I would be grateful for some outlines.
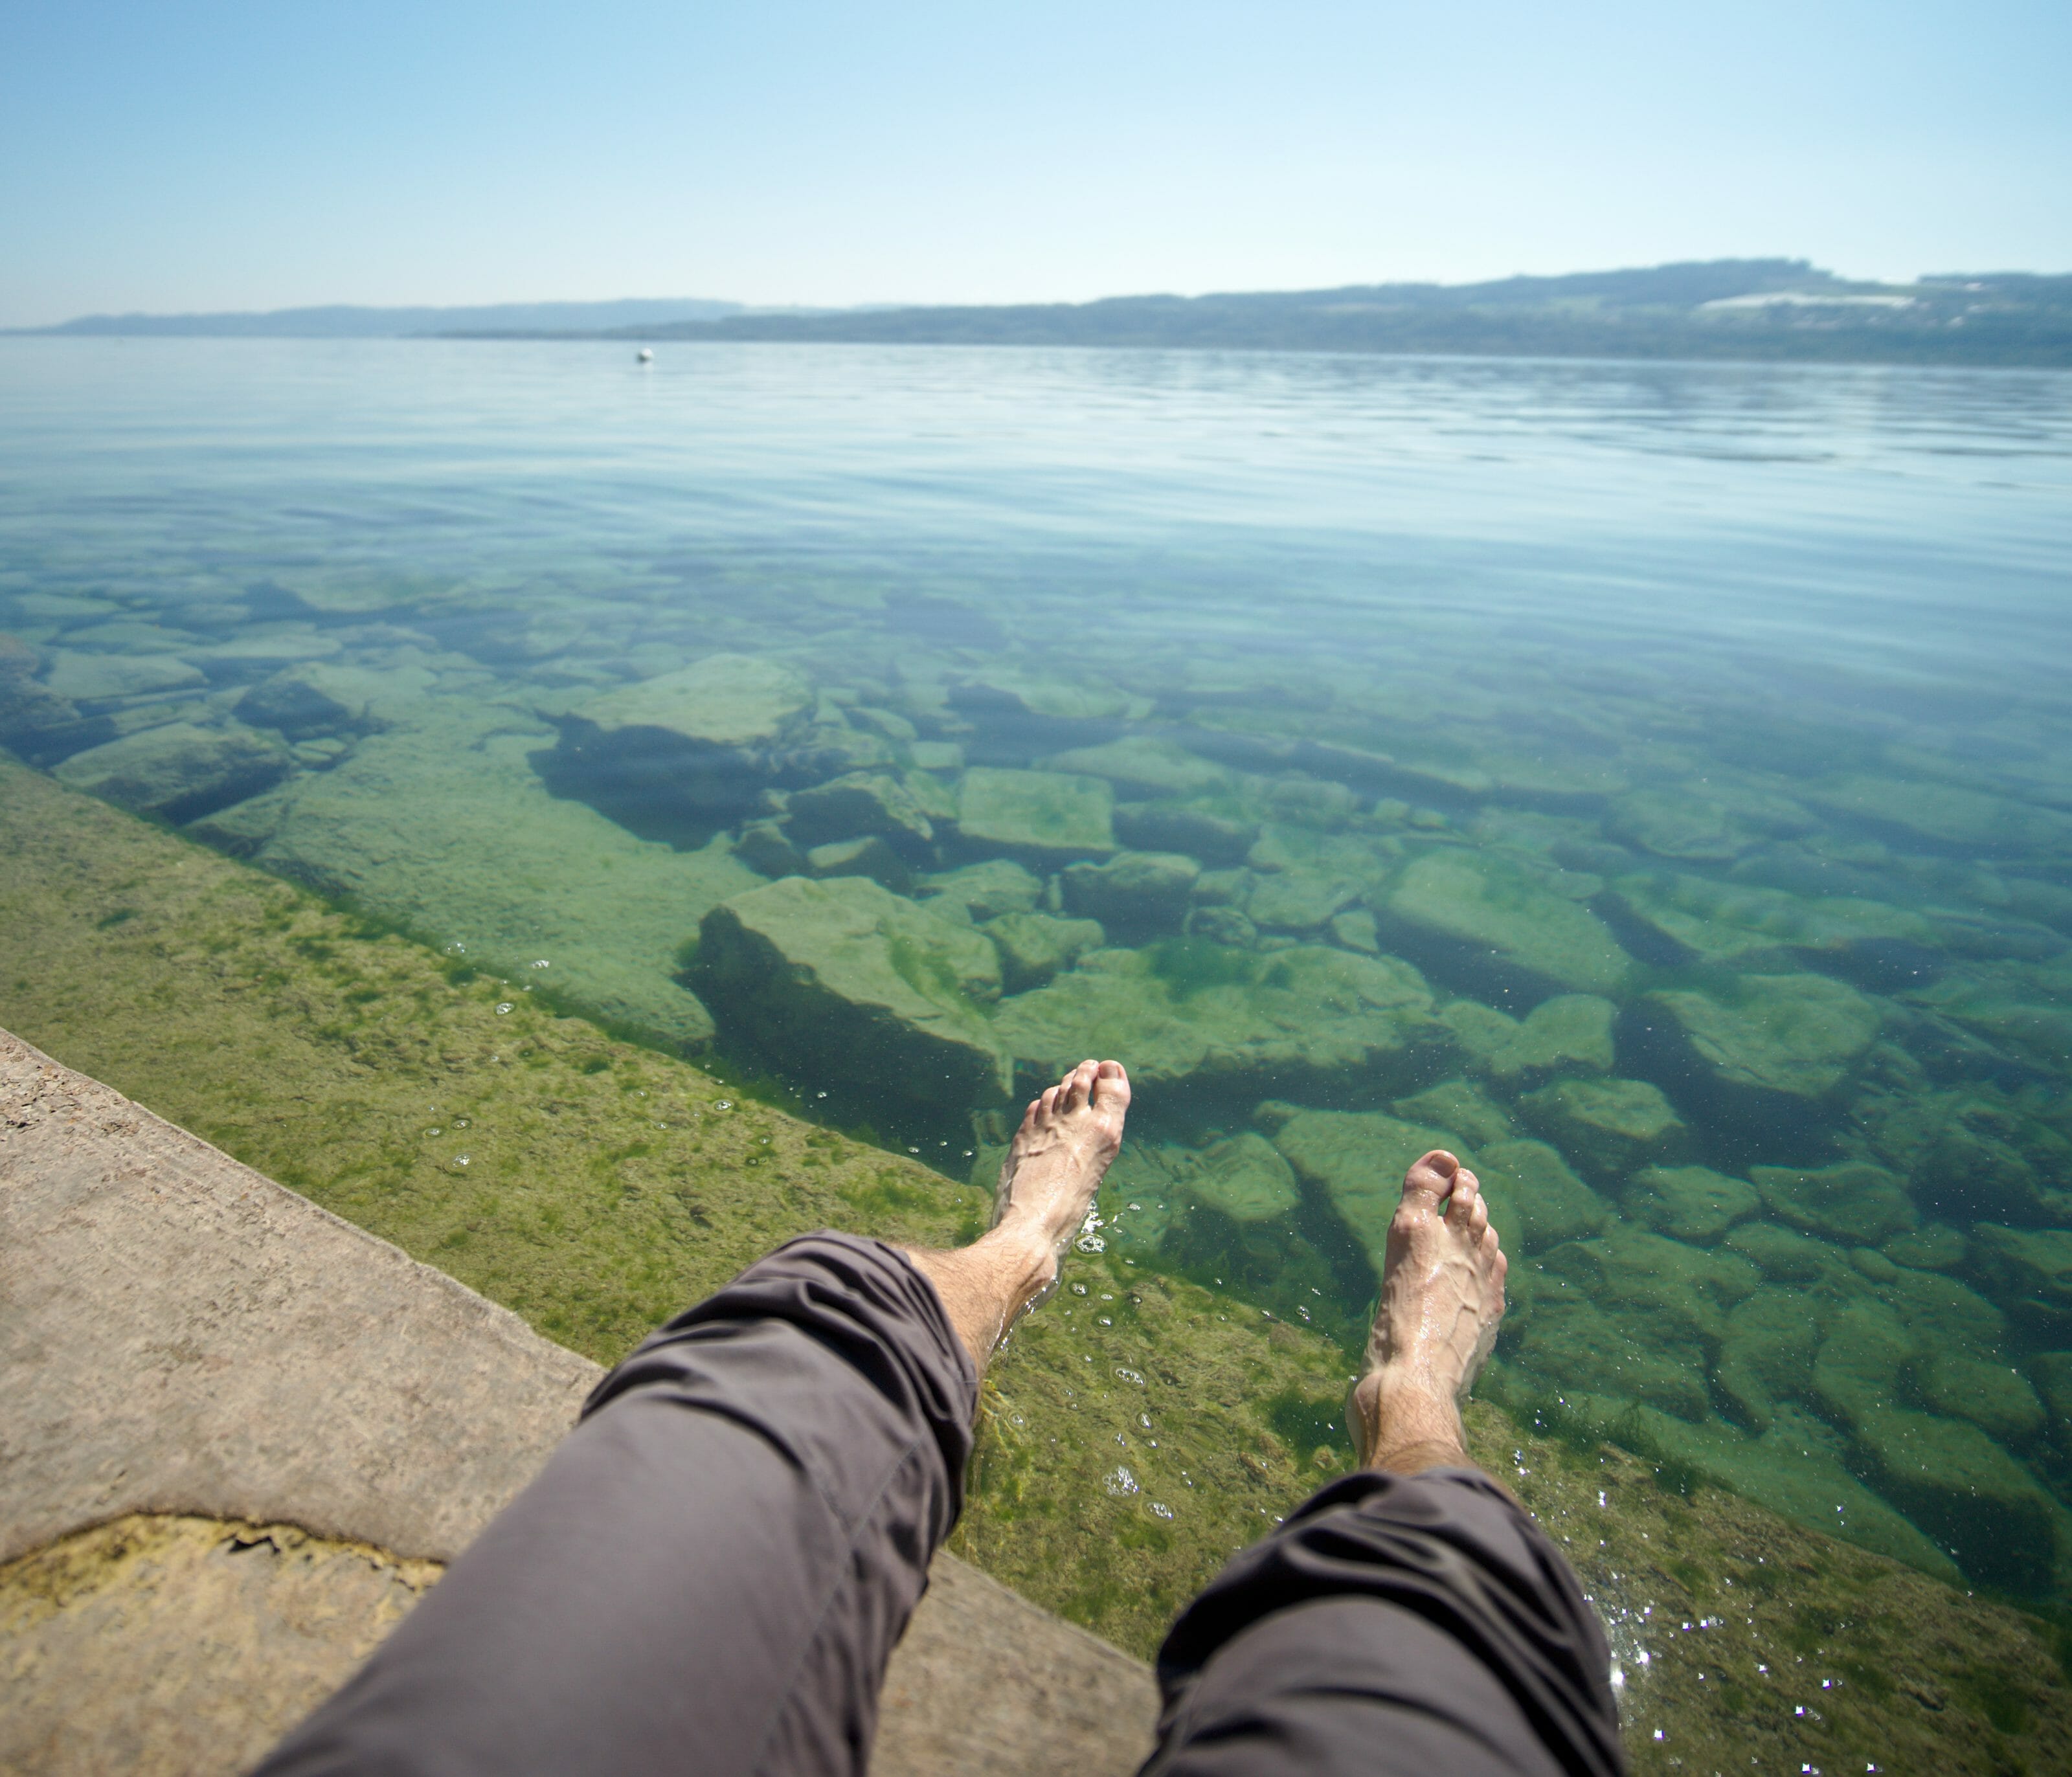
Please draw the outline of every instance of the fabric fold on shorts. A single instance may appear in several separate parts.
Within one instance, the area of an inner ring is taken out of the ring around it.
[[[1271,1537],[1234,1557],[1175,1623],[1161,1652],[1157,1668],[1165,1705],[1149,1773],[1205,1775],[1267,1769],[1335,1771],[1429,1769],[1613,1777],[1625,1769],[1604,1632],[1565,1559],[1498,1484],[1476,1470],[1452,1467],[1405,1477],[1367,1471],[1322,1489]]]

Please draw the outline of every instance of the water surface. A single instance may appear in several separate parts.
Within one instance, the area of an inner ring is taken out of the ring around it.
[[[60,775],[361,905],[529,990],[780,1079],[803,1104],[963,1175],[991,1164],[1017,1095],[1080,1053],[1119,1053],[1141,1075],[1137,1138],[1088,1233],[1350,1340],[1371,1299],[1391,1176],[1438,1142],[1482,1172],[1516,1265],[1494,1390],[1545,1420],[1568,1417],[1943,1577],[2041,1598],[2072,1598],[2072,715],[2065,692],[2072,377],[2037,373],[758,346],[667,349],[648,367],[621,347],[475,343],[0,342],[0,725],[7,744]]]

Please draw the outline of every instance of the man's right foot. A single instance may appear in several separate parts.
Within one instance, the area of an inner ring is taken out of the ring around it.
[[[1459,1407],[1491,1352],[1505,1307],[1504,1283],[1507,1266],[1475,1176],[1445,1151],[1433,1151],[1411,1166],[1388,1236],[1380,1307],[1367,1349],[1367,1369],[1348,1399],[1349,1429],[1355,1434],[1361,1466],[1404,1471],[1467,1462]]]
[[[1083,1223],[1100,1182],[1120,1148],[1131,1090],[1125,1069],[1118,1061],[1088,1059],[1030,1103],[1002,1167],[997,1190],[993,1226],[1005,1236],[1022,1235],[1042,1246],[1049,1255],[1051,1278],[1068,1241]]]

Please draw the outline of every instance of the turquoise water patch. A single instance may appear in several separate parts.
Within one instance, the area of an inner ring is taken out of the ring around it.
[[[993,1165],[1022,1098],[1083,1054],[1118,1054],[1138,1078],[1135,1135],[1085,1236],[1357,1344],[1403,1168],[1439,1144],[1478,1168],[1513,1261],[1511,1315],[1488,1387],[1941,1575],[2072,1607],[2072,714],[2063,687],[2072,496],[2072,379],[2039,374],[772,347],[674,348],[651,366],[590,345],[22,341],[0,344],[0,743],[72,782],[403,925],[508,985],[784,1079],[807,1103],[956,1172]]]

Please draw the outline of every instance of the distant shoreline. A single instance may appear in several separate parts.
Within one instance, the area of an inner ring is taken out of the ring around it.
[[[1749,259],[1454,285],[1396,283],[1316,291],[1113,298],[1083,303],[771,310],[687,298],[598,303],[510,304],[462,309],[306,309],[261,314],[89,316],[49,328],[11,330],[14,337],[423,338],[468,339],[1034,347],[1578,359],[1913,365],[2019,369],[2072,369],[2072,275],[1951,274],[1897,285],[1844,280],[1803,261]]]

